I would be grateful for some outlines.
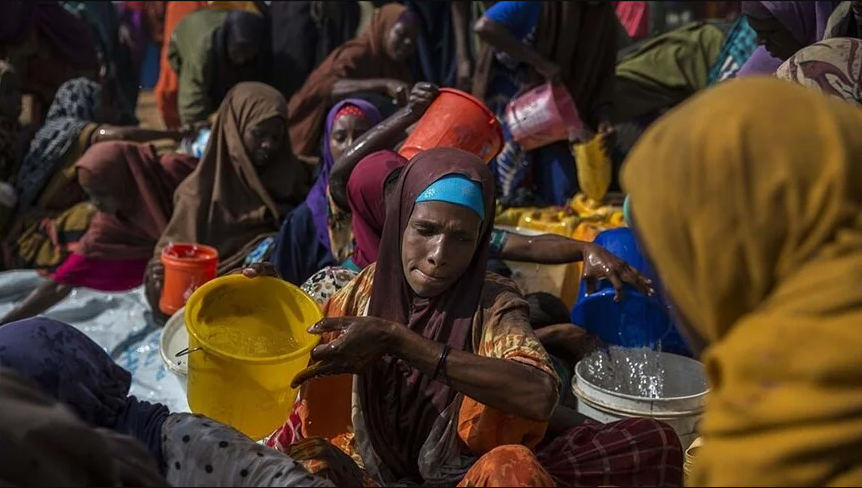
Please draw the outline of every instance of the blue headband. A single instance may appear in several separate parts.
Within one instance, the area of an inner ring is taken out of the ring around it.
[[[415,203],[434,201],[438,201],[450,203],[468,208],[473,210],[483,222],[485,217],[484,200],[481,185],[460,174],[450,174],[440,178],[429,186],[416,198]]]

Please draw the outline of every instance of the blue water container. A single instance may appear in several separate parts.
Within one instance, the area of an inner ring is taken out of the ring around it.
[[[609,281],[603,280],[598,283],[596,292],[587,296],[585,282],[581,282],[578,300],[571,314],[572,321],[598,336],[607,344],[629,347],[656,347],[660,342],[663,351],[690,356],[690,352],[673,324],[668,308],[661,296],[646,296],[627,284],[621,303],[614,302],[615,291]],[[640,250],[633,233],[630,228],[617,228],[602,232],[596,238],[594,242],[625,261],[657,284],[656,274]]]

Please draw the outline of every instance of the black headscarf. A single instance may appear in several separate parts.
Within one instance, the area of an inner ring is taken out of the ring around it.
[[[270,26],[267,19],[263,16],[255,13],[244,11],[230,11],[223,24],[213,34],[213,44],[215,52],[215,74],[212,78],[213,82],[210,87],[210,95],[213,100],[221,101],[234,86],[240,82],[253,81],[269,83],[271,78]],[[232,63],[228,56],[228,47],[229,43],[258,45],[258,53],[256,57],[244,65],[238,66]]]

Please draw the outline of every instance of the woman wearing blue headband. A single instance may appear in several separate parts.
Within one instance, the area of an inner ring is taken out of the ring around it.
[[[301,453],[282,442],[285,437],[276,432],[272,445],[288,451],[314,474],[329,478],[345,471],[338,464],[361,457],[366,477],[352,481],[352,486],[373,480],[377,485],[428,484],[451,486],[550,486],[557,482],[579,485],[599,484],[607,476],[620,486],[650,485],[676,479],[667,473],[682,466],[682,455],[678,439],[669,426],[650,419],[634,419],[605,426],[553,425],[555,437],[549,448],[533,451],[545,435],[557,407],[559,381],[548,356],[531,329],[528,304],[512,281],[486,271],[494,212],[494,182],[490,171],[479,157],[454,148],[434,148],[415,156],[404,169],[389,199],[377,262],[366,267],[355,279],[328,300],[323,308],[327,318],[312,327],[309,332],[324,335],[324,343],[313,350],[311,366],[297,375],[293,384],[303,386],[300,434],[318,445]],[[606,470],[608,457],[622,458],[627,455],[639,462]],[[349,388],[337,389],[339,379],[319,377],[353,374],[352,401]],[[350,432],[354,442],[343,443],[344,435],[322,439],[321,422],[327,432]],[[342,397],[351,408],[332,408]],[[602,451],[581,448],[599,443]],[[313,392],[326,390],[318,399]]]

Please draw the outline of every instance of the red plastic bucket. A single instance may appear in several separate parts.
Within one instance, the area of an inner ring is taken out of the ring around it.
[[[547,82],[532,89],[510,101],[506,109],[505,120],[514,141],[521,145],[523,150],[527,151],[563,140],[574,140],[582,136],[584,127],[572,98],[563,85]]]
[[[172,243],[163,249],[160,260],[164,267],[164,280],[159,305],[160,310],[165,314],[172,315],[186,304],[187,300],[196,289],[217,276],[218,251],[211,247],[203,245],[190,243]]]
[[[410,159],[421,151],[437,147],[453,147],[470,152],[489,162],[501,151],[503,143],[503,134],[499,123],[494,115],[481,101],[462,91],[449,88],[442,88],[439,95],[432,103],[398,151],[405,158]]]

